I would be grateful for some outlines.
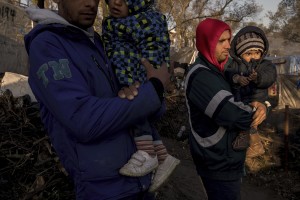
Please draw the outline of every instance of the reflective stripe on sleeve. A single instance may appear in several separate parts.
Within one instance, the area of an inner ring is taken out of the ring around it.
[[[194,132],[194,130],[191,123],[190,112],[190,108],[188,104],[187,95],[185,95],[187,108],[188,108],[189,118],[189,122],[191,129],[192,133],[198,144],[202,146],[203,147],[208,147],[214,145],[219,142],[224,135],[226,131],[227,130],[223,127],[219,127],[217,131],[212,135],[209,137],[204,138],[199,136],[195,130]],[[223,99],[220,97],[225,95],[224,99],[228,94],[233,95],[228,92],[226,94],[226,91],[220,91],[213,99],[209,104],[205,112],[209,115],[212,115],[217,107],[219,101],[219,104],[222,100],[221,101],[218,99]],[[202,67],[210,70],[208,67],[198,64],[197,64],[190,70],[186,77],[185,85],[185,89],[187,89],[187,87],[189,80],[190,77],[193,72]]]
[[[226,97],[231,96],[232,96],[232,93],[229,92],[225,90],[220,90],[211,100],[205,110],[205,114],[209,116],[211,119],[213,115],[219,105]]]
[[[214,145],[218,143],[222,138],[225,134],[226,130],[224,127],[219,127],[217,131],[212,135],[208,137],[204,138],[199,136],[194,130],[195,129],[191,128],[192,133],[198,144],[202,146],[203,147],[209,147]]]

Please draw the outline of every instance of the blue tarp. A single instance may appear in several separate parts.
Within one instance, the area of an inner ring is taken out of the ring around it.
[[[276,66],[277,72],[278,74],[293,75],[298,75],[300,72],[300,55],[292,55],[294,56],[276,57],[268,57],[267,59],[271,60]]]

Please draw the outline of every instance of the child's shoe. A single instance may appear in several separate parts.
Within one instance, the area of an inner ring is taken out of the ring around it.
[[[161,165],[159,165],[154,175],[154,177],[152,181],[152,183],[149,189],[149,192],[155,192],[168,178],[180,162],[178,159],[170,155],[168,155]]]
[[[137,152],[133,154],[131,158],[119,171],[119,173],[126,176],[137,177],[143,176],[149,173],[155,169],[156,169],[158,165],[158,161],[157,156],[153,157],[151,157],[148,153],[144,151],[138,150]]]

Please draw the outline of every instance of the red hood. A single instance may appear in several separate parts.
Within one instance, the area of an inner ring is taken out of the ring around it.
[[[199,23],[199,24],[196,30],[196,46],[199,52],[212,64],[218,68],[221,72],[224,70],[224,66],[228,59],[228,56],[226,60],[221,63],[219,63],[215,57],[215,49],[218,41],[220,37],[225,30],[229,30],[231,34],[231,30],[229,26],[229,25],[222,21],[215,19],[208,18]]]

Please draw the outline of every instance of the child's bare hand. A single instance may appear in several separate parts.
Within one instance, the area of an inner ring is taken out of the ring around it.
[[[251,81],[256,81],[257,79],[257,72],[253,70],[251,74],[249,75],[248,80]]]
[[[249,82],[248,77],[243,76],[239,76],[237,82],[238,80],[238,82],[241,86],[245,86],[249,84]]]

